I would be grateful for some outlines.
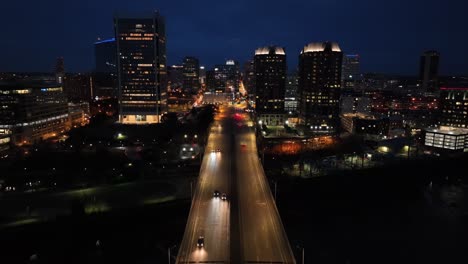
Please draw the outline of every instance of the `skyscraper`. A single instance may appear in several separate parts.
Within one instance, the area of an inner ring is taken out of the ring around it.
[[[110,38],[112,39],[101,40],[94,43],[95,53],[95,72],[100,73],[113,73],[117,72],[116,66],[117,64],[117,58],[116,43],[115,38]]]
[[[118,94],[117,87],[117,56],[116,43],[115,38],[109,38],[111,39],[100,40],[94,43],[95,59],[95,68],[92,80],[93,80],[94,84],[93,86],[94,90],[92,94],[94,98],[92,99],[102,99],[117,98]]]
[[[167,72],[168,78],[167,76],[168,82],[168,86],[171,90],[178,89],[182,88],[183,78],[184,80],[183,71],[183,66],[179,65],[173,65],[167,67]]]
[[[199,82],[202,88],[205,88],[206,86],[206,71],[205,66],[200,66],[199,71]]]
[[[255,78],[254,65],[254,61],[252,60],[248,60],[248,61],[244,63],[243,80],[244,86],[248,93],[251,94],[255,94]]]
[[[343,56],[342,73],[342,88],[349,89],[353,89],[358,81],[360,80],[360,56],[358,55],[353,55],[347,54]]]
[[[220,90],[219,88],[220,84],[220,81],[216,79],[218,70],[219,69],[215,68],[214,69],[206,71],[206,86],[207,90],[213,93],[217,93],[224,92],[224,90]]]
[[[305,125],[310,127],[313,132],[322,133],[335,133],[338,131],[339,119],[339,104],[341,80],[341,75],[342,59],[343,55],[338,44],[333,42],[324,42],[320,43],[310,43],[303,48],[299,57],[299,87],[300,103],[299,101],[300,122]]]
[[[284,121],[284,100],[285,96],[286,74],[287,69],[286,64],[286,55],[283,47],[279,47],[271,46],[258,48],[255,52],[254,63],[256,95],[256,111],[259,119],[268,125],[281,125]]]
[[[207,87],[210,91],[218,93],[222,93],[226,92],[229,93],[234,92],[239,90],[240,73],[239,66],[237,62],[233,60],[227,60],[225,64],[214,65],[216,66],[212,70],[206,71],[206,75]]]
[[[167,99],[167,85],[165,24],[162,16],[157,11],[151,15],[144,17],[129,17],[119,16],[114,19],[115,34],[118,58],[117,62],[119,94],[119,122],[126,124],[144,124],[159,123],[162,115],[166,109]]]
[[[65,75],[64,60],[64,58],[62,57],[58,57],[56,61],[55,71],[56,77],[56,82],[59,84],[63,84],[64,79]]]
[[[225,64],[219,65],[216,66],[215,70],[216,72],[216,77],[224,87],[224,92],[234,92],[238,91],[239,87],[240,75],[240,71],[238,62],[233,60],[226,60]],[[216,71],[217,67],[218,71]]]
[[[439,57],[439,52],[432,50],[423,53],[420,59],[420,80],[424,91],[429,92],[436,92],[438,89],[438,79]]]
[[[199,74],[200,68],[198,59],[194,57],[185,57],[183,60],[183,90],[189,92],[196,92],[199,90],[200,86]]]
[[[297,73],[293,73],[295,74],[288,75],[286,80],[285,93],[285,111],[289,114],[294,114],[297,112],[298,102],[298,80]]]

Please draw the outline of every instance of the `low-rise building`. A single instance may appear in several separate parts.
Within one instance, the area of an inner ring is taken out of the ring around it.
[[[0,153],[9,149],[10,148],[11,140],[11,135],[6,133],[6,131],[2,131],[0,128]],[[6,134],[2,134],[3,133],[4,133]]]
[[[8,130],[11,134],[11,141],[15,144],[30,144],[45,139],[56,136],[65,131],[67,122],[69,121],[67,99],[62,86],[58,84],[43,82],[2,82],[0,85],[0,130]]]
[[[440,150],[460,152],[468,152],[468,129],[464,128],[449,127],[445,126],[442,126],[437,128],[429,128],[425,130],[424,143],[426,147],[432,148]]]
[[[385,117],[379,117],[372,115],[367,115],[360,113],[356,113],[354,114],[341,114],[341,120],[342,128],[347,132],[353,134],[358,134],[376,137],[384,137],[388,135],[389,129],[389,119]]]

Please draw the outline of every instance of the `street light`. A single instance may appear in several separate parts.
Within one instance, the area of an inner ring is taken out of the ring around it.
[[[277,194],[277,181],[275,180],[273,180],[274,186],[274,198],[276,204]]]
[[[168,247],[168,264],[171,264],[171,249],[175,248],[177,245],[173,245],[172,247]]]
[[[300,263],[304,264],[305,262],[304,263],[305,259],[305,251],[304,246],[299,245],[295,245],[297,246],[295,247],[301,250],[301,254],[302,262]]]

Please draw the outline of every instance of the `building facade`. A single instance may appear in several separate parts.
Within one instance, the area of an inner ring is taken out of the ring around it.
[[[199,69],[199,83],[201,88],[206,88],[206,71],[205,66],[200,66]]]
[[[17,145],[30,144],[49,138],[54,137],[64,132],[69,121],[67,98],[63,90],[62,85],[58,84],[39,82],[12,82],[8,83],[0,83],[0,134],[5,135],[11,135],[11,139],[12,143]]]
[[[354,89],[357,85],[360,79],[361,79],[360,72],[360,56],[356,54],[347,54],[343,56],[342,73],[342,89]]]
[[[381,139],[385,137],[389,134],[389,118],[385,117],[380,117],[373,115],[367,115],[359,113],[353,114],[350,113],[346,114],[342,114],[341,117],[342,126],[343,130],[349,133],[362,135],[374,139]]]
[[[183,66],[179,65],[173,65],[167,67],[168,79],[168,90],[172,91],[180,88],[181,90],[182,86],[184,77],[183,74]]]
[[[268,125],[282,125],[284,122],[284,116],[285,112],[284,107],[285,90],[287,70],[286,61],[286,55],[283,47],[279,47],[271,46],[258,48],[255,52],[254,60],[255,82],[256,91],[255,98],[255,106],[258,118]],[[263,121],[265,120],[269,120],[269,122]]]
[[[232,60],[227,60],[225,64],[216,65],[211,73],[210,80],[207,72],[207,85],[211,85],[211,88],[217,93],[231,93],[235,92],[239,90],[240,76],[240,72],[239,65],[236,61]]]
[[[248,94],[255,95],[256,91],[255,90],[255,80],[254,61],[252,60],[248,60],[248,61],[244,63],[243,76],[243,82],[244,86],[247,91]]]
[[[65,75],[63,86],[65,93],[67,96],[69,101],[90,101],[94,96],[93,86],[94,84],[94,80],[92,75],[87,73],[69,73]]]
[[[292,74],[287,76],[286,80],[285,95],[285,110],[288,114],[289,115],[293,115],[297,113],[298,107],[298,78],[297,74]]]
[[[299,117],[301,124],[305,125],[311,129],[314,133],[337,133],[339,126],[339,105],[341,82],[342,53],[338,44],[331,42],[324,42],[320,43],[310,43],[303,48],[299,57],[299,70],[298,74],[299,80],[299,93],[300,97],[299,106]]]
[[[118,54],[117,65],[118,72],[119,102],[119,122],[125,124],[148,124],[159,123],[166,110],[167,96],[166,42],[164,18],[156,12],[150,16],[144,17],[118,17],[114,18],[115,34]]]
[[[200,70],[199,61],[197,58],[193,57],[185,57],[183,60],[183,90],[187,92],[193,93],[194,92],[196,93],[200,88],[200,79],[199,81],[200,74]]]
[[[444,126],[463,128],[468,128],[468,86],[466,87],[440,87],[440,110],[439,125]]]
[[[64,80],[65,73],[64,58],[62,57],[58,57],[56,61],[55,71],[56,77],[56,83],[61,84],[63,84]]]
[[[100,40],[94,43],[95,59],[95,72],[102,73],[117,73],[117,56],[116,43],[115,38],[109,38],[111,39]]]
[[[436,92],[438,89],[438,80],[439,58],[439,53],[436,51],[430,50],[432,51],[427,51],[423,53],[420,59],[420,75],[419,73],[422,88],[426,92]]]
[[[445,151],[450,152],[468,152],[468,129],[462,128],[458,128],[442,126],[438,128],[430,128],[425,130],[425,134],[424,143],[425,146],[433,149]]]
[[[347,95],[342,95],[341,97],[340,106],[340,110],[342,114],[354,114],[358,113],[365,114],[370,114],[371,112],[371,105],[372,101],[369,97],[357,94],[349,94]]]

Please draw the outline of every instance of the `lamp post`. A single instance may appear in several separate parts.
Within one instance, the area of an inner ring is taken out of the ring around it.
[[[303,246],[302,249],[302,264],[305,264],[305,250]]]
[[[300,245],[298,245],[295,247],[301,250],[301,261],[302,259],[301,263],[304,264],[305,262],[305,250],[304,246]]]
[[[191,179],[190,184],[190,189],[191,195],[191,199],[193,199],[193,182]]]
[[[272,181],[274,185],[274,198],[276,204],[277,196],[277,180],[272,180]]]
[[[171,249],[176,247],[176,245],[171,246],[173,247],[168,247],[168,264],[171,264]]]

